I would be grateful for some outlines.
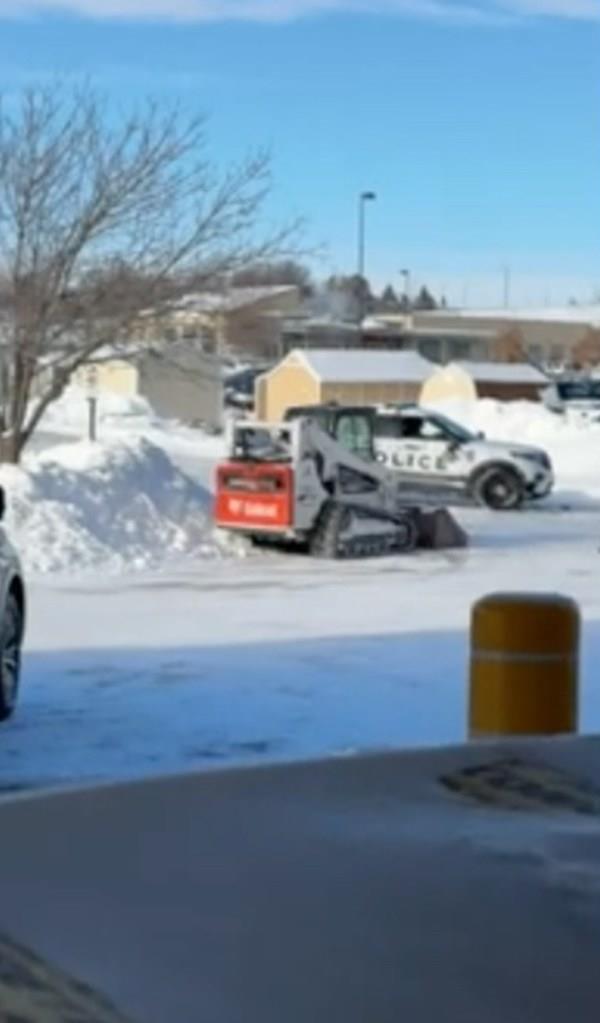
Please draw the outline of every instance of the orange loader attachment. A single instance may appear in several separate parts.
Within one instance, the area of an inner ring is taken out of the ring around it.
[[[294,528],[294,472],[288,464],[261,464],[231,461],[218,466],[215,505],[215,519],[217,526],[249,533],[255,532],[286,533]]]

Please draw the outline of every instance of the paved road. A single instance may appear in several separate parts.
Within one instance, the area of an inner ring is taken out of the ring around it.
[[[110,997],[123,1012],[142,1023],[332,1023],[398,1023],[399,1019],[420,1023],[563,1023],[566,1018],[592,1023],[597,1019],[598,824],[569,815],[499,811],[460,801],[443,790],[436,779],[449,769],[498,755],[472,747],[456,753],[384,757],[191,777],[1,805],[0,929]],[[600,782],[598,749],[571,755],[572,767]],[[534,747],[533,755],[564,763],[568,752],[558,745],[556,754]],[[575,867],[589,874],[583,889]]]

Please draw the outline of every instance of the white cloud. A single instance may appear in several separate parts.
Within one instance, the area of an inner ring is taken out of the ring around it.
[[[208,21],[243,20],[279,22],[310,15],[337,12],[360,12],[483,23],[538,16],[544,16],[588,20],[600,19],[600,0],[0,0],[0,16],[32,16],[47,13],[68,13],[99,19],[130,19]]]

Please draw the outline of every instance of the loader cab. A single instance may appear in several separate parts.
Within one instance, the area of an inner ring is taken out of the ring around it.
[[[317,422],[322,429],[348,450],[367,461],[375,461],[375,410],[368,406],[343,406],[332,404],[289,407],[285,413],[284,421],[291,421],[300,418],[309,418]]]

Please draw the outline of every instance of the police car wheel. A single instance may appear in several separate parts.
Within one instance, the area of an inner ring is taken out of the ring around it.
[[[479,475],[475,480],[472,488],[473,494],[478,503],[494,510],[514,510],[521,506],[524,498],[524,489],[521,481],[516,473],[502,467],[491,467]]]

